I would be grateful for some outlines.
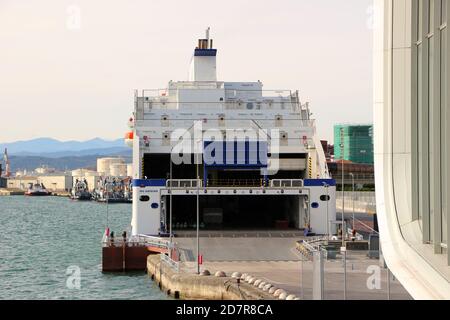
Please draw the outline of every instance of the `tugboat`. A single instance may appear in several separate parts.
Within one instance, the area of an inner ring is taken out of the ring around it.
[[[95,192],[93,197],[95,201],[105,203],[130,203],[130,194],[126,195],[126,186],[123,180],[116,178],[112,177],[108,177],[99,182],[99,187]]]
[[[90,192],[89,193],[88,184],[86,180],[87,179],[81,180],[76,179],[76,181],[72,190],[71,200],[86,201],[90,201],[92,198],[92,196]]]
[[[43,184],[44,183],[34,183],[36,184],[30,183],[29,186],[28,190],[25,193],[26,196],[50,196],[51,194],[52,193],[48,191]]]

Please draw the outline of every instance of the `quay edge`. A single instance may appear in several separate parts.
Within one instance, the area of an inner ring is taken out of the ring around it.
[[[152,255],[147,258],[147,273],[163,292],[177,299],[190,300],[275,300],[274,296],[258,289],[242,281],[238,287],[236,279],[228,277],[202,276],[194,274],[182,273],[176,273],[168,266],[161,262],[161,255]]]

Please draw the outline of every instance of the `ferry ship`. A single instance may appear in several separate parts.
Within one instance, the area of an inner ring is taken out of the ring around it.
[[[199,39],[191,61],[188,81],[170,81],[165,89],[135,90],[134,111],[129,121],[130,132],[126,133],[126,143],[133,148],[133,201],[131,227],[131,237],[167,235],[176,225],[194,229],[198,222],[202,229],[251,230],[289,229],[304,230],[318,235],[336,234],[335,181],[330,178],[325,156],[316,129],[316,122],[311,117],[309,103],[302,103],[298,91],[282,90],[266,90],[261,82],[227,82],[217,80],[216,61],[218,50],[214,48],[208,28],[205,39]]]

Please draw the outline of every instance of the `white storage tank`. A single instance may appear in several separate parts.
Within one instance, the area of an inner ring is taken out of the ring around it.
[[[109,175],[110,159],[111,158],[101,158],[97,159],[97,172],[101,173],[100,174],[100,175],[105,176]]]
[[[87,177],[95,177],[99,176],[99,173],[97,171],[87,170],[84,172],[84,176]]]
[[[97,159],[97,171],[100,175],[104,176],[108,176],[113,175],[111,172],[111,166],[114,164],[125,164],[125,163],[124,159],[120,158],[101,158]],[[126,167],[125,169],[125,174],[126,172]]]
[[[114,163],[110,165],[110,176],[117,177],[125,177],[127,174],[127,165],[124,163]]]

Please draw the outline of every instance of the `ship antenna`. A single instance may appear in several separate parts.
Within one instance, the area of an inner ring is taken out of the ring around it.
[[[210,41],[210,28],[209,26],[206,30],[206,49],[212,49],[213,47],[213,43],[212,38]]]

